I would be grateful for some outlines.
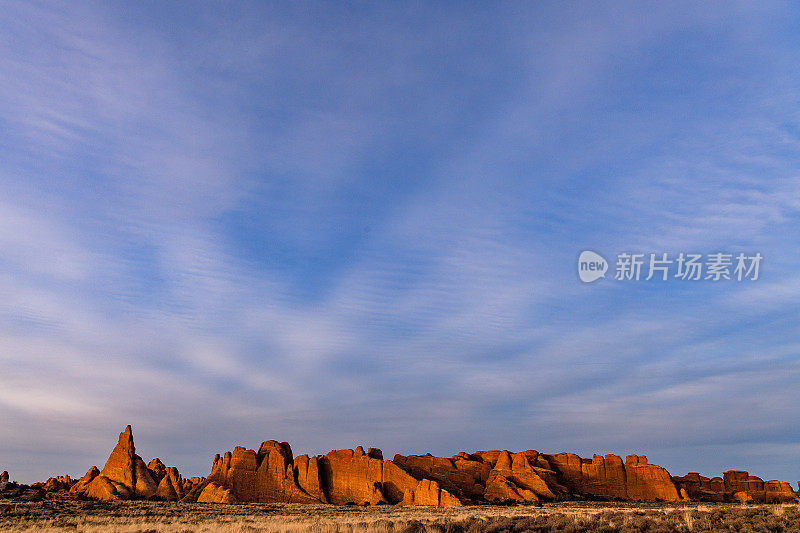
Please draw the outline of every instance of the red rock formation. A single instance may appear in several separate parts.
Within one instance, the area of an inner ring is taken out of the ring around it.
[[[294,475],[301,489],[313,498],[324,503],[328,503],[328,499],[323,489],[323,485],[320,472],[319,461],[318,457],[310,457],[307,455],[301,455],[294,459]]]
[[[661,467],[648,464],[645,456],[628,455],[624,464],[619,456],[609,454],[604,457],[596,455],[590,460],[581,458],[573,454],[562,453],[545,457],[556,471],[565,486],[573,492],[583,495],[605,499],[635,501],[679,501],[678,491],[668,472]]]
[[[166,501],[176,501],[182,499],[186,493],[185,482],[178,471],[175,467],[166,467],[162,461],[158,458],[154,458],[148,463],[147,467],[153,480],[157,486],[155,495],[158,499]]]
[[[50,477],[44,484],[43,487],[46,492],[51,492],[66,491],[70,490],[72,486],[77,482],[70,477],[71,476],[66,475],[64,476]]]
[[[436,457],[429,454],[424,456],[395,456],[394,462],[416,477],[436,480],[441,487],[463,502],[500,501],[536,501],[555,498],[555,492],[562,493],[567,490],[556,481],[555,472],[549,469],[549,464],[533,450],[511,454],[505,450],[475,452],[471,455],[463,452],[449,459]]]
[[[384,503],[406,505],[461,505],[460,500],[448,491],[441,488],[436,480],[431,479],[417,478],[392,461],[384,461],[380,450],[372,448],[366,454],[361,446],[354,450],[334,450],[319,459],[321,478],[329,502],[335,504],[355,503],[360,504],[377,504]]]
[[[538,458],[538,452],[530,450],[530,452],[509,454],[506,450],[500,452],[487,481],[484,499],[488,501],[538,501],[542,498],[553,499],[555,495],[541,475],[549,476],[540,467],[534,467]]]
[[[184,495],[182,500],[191,501],[196,501],[199,492],[195,492],[196,489],[204,484],[206,480],[204,477],[193,477],[188,479],[182,479],[182,486]]]
[[[770,503],[795,503],[800,502],[800,495],[794,493],[789,483],[776,480],[772,480],[764,482],[765,494],[765,502]]]
[[[354,450],[335,450],[324,456],[310,457],[303,455],[293,460],[290,445],[267,440],[261,446],[258,453],[241,447],[215,458],[211,473],[206,480],[185,493],[184,501],[200,501],[201,495],[207,501],[219,497],[221,488],[227,490],[232,498],[240,502],[288,502],[293,503],[374,504],[387,503],[407,505],[461,505],[460,499],[440,487],[436,480],[415,477],[391,461],[384,461],[380,450],[371,447],[366,454],[361,446]],[[206,490],[213,483],[216,488]]]
[[[6,471],[2,471],[4,472],[0,473],[0,483],[7,483],[9,480],[9,473]]]
[[[291,449],[288,443],[279,443],[275,441],[265,441],[257,452],[237,446],[232,453],[228,452],[223,456],[216,455],[211,472],[205,482],[206,484],[213,483],[228,489],[237,501],[249,502],[321,503],[325,501],[311,495],[301,488],[296,479]]]
[[[682,491],[686,492],[689,499],[693,501],[713,501],[720,502],[724,501],[724,484],[722,479],[717,477],[712,479],[700,475],[699,473],[691,472],[685,476],[672,478],[676,485]]]
[[[213,482],[206,484],[196,500],[199,503],[237,503],[236,499],[229,489],[224,488],[216,483]]]
[[[118,443],[109,457],[102,471],[87,480],[87,476],[94,473],[95,467],[88,472],[86,476],[73,486],[73,491],[81,493],[89,497],[101,499],[111,499],[148,498],[155,495],[157,486],[142,459],[136,455],[131,426],[129,424],[124,431],[120,434]]]
[[[690,473],[685,476],[672,478],[677,486],[685,490],[694,501],[724,501],[770,503],[800,502],[800,497],[792,489],[790,483],[773,480],[764,482],[761,478],[749,475],[747,471],[730,470],[724,473],[722,478],[716,477],[711,479],[701,476],[697,473]]]
[[[388,503],[381,487],[383,464],[383,460],[368,456],[360,446],[355,450],[334,450],[319,459],[322,477],[324,481],[329,502],[338,505],[351,503],[360,504],[371,504]]]
[[[156,489],[156,496],[160,499],[167,501],[174,501],[181,500],[185,495],[184,484],[181,476],[176,467],[167,467]]]
[[[159,484],[162,479],[166,473],[167,468],[162,461],[158,458],[154,458],[146,465],[150,473],[151,477],[156,484]]]
[[[668,471],[660,466],[648,464],[646,456],[642,455],[630,455],[626,457],[625,469],[627,492],[627,500],[638,501],[679,501],[679,495],[676,487],[672,481]]]
[[[381,487],[389,503],[404,505],[425,505],[448,506],[462,506],[460,499],[445,489],[441,488],[436,480],[414,477],[392,461],[382,461],[382,470]]]
[[[124,431],[120,434],[118,443],[113,450],[100,474],[102,476],[119,483],[133,490],[136,484],[135,446],[133,440],[132,429],[129,424]]]
[[[395,456],[393,462],[417,479],[431,479],[437,481],[441,488],[463,501],[478,501],[482,500],[489,474],[493,466],[463,452],[449,459],[437,457],[430,455]]]
[[[74,484],[70,490],[73,492],[85,494],[87,492],[89,484],[100,474],[99,470],[96,466],[92,466],[83,477],[82,477]]]
[[[743,471],[727,471],[722,478],[707,478],[695,473],[673,478],[661,467],[649,464],[645,455],[628,455],[624,463],[617,455],[595,456],[588,460],[567,452],[549,456],[533,450],[514,453],[503,450],[481,451],[470,454],[462,452],[450,458],[427,455],[395,456],[392,461],[384,460],[380,449],[334,450],[323,456],[294,458],[289,444],[272,440],[263,442],[257,451],[240,447],[215,458],[208,478],[183,479],[177,469],[167,467],[157,458],[146,465],[135,452],[132,431],[128,425],[101,472],[94,466],[77,483],[68,478],[52,478],[42,485],[42,491],[62,491],[70,487],[72,492],[99,499],[155,498],[171,501],[232,503],[236,502],[424,505],[455,506],[467,503],[500,502],[527,502],[575,497],[635,501],[723,501],[796,502],[800,499],[788,483],[762,480]]]

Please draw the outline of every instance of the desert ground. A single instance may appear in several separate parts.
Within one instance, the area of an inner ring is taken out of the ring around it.
[[[68,531],[96,532],[115,531],[134,533],[181,532],[405,532],[608,532],[800,532],[800,504],[753,505],[700,503],[652,504],[574,502],[537,505],[502,506],[490,505],[451,508],[435,507],[295,505],[291,504],[190,504],[173,502],[69,501],[46,500],[41,502],[0,503],[0,530],[9,532]]]

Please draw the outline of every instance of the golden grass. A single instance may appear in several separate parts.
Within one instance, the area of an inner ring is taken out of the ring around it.
[[[561,531],[565,532],[594,531],[631,533],[645,530],[655,532],[755,531],[800,532],[800,505],[672,504],[559,503],[540,506],[475,506],[456,508],[375,506],[371,507],[276,504],[253,504],[237,505],[142,502],[64,502],[46,501],[37,503],[0,503],[0,531],[16,532],[71,531],[87,532],[160,533],[215,532],[231,533],[292,532],[332,533],[383,532],[389,533],[430,531],[441,532]]]

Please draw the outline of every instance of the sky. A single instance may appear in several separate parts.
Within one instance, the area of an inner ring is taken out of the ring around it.
[[[186,476],[208,474],[214,454],[271,439],[290,442],[296,455],[364,445],[382,448],[385,455],[494,449],[644,454],[676,475],[744,469],[765,479],[800,480],[800,73],[800,9],[791,3],[381,2],[141,2],[2,2],[0,22],[0,469],[27,483],[103,465],[125,424],[133,424],[137,452],[147,461],[156,455]],[[615,259],[621,253],[762,254],[758,280],[614,280]],[[599,252],[610,264],[606,278],[582,284],[576,262],[583,250]]]

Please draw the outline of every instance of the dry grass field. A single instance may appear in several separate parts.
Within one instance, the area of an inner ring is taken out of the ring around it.
[[[156,502],[102,502],[49,500],[35,503],[0,503],[0,530],[9,532],[70,531],[90,532],[113,531],[134,533],[233,532],[471,532],[647,532],[800,532],[800,505],[670,504],[559,503],[540,506],[483,506],[456,508],[412,507],[343,507],[276,504],[270,505],[249,504],[239,505],[162,503]]]

